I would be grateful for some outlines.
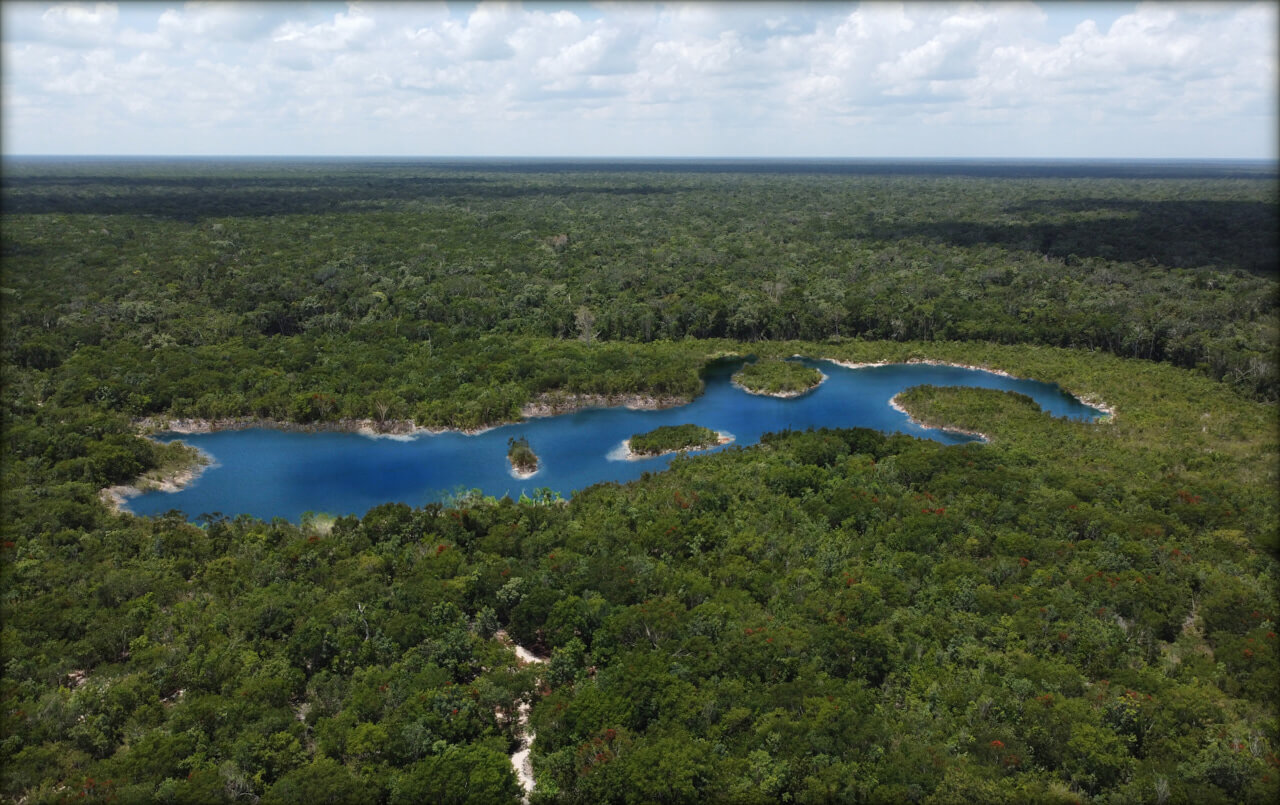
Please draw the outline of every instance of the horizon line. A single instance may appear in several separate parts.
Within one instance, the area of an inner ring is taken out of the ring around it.
[[[1161,157],[1095,156],[791,156],[769,155],[737,156],[677,155],[521,155],[391,154],[385,155],[351,154],[111,154],[104,153],[85,154],[0,153],[0,159],[324,159],[376,160],[381,159],[438,160],[605,161],[758,161],[863,162],[1131,162],[1251,162],[1280,163],[1280,156],[1254,157],[1220,157],[1198,156]]]

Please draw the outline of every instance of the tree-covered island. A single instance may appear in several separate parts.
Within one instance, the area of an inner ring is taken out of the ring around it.
[[[539,459],[530,446],[527,440],[524,436],[508,438],[508,450],[507,457],[514,473],[521,477],[530,477],[539,470]]]
[[[733,375],[733,383],[749,393],[779,397],[796,397],[820,385],[826,377],[820,371],[794,361],[771,358],[765,358],[744,365],[741,370]]]
[[[726,443],[730,439],[711,429],[694,424],[682,424],[673,426],[662,426],[645,433],[633,435],[627,442],[628,450],[633,456],[648,457],[674,452],[700,449]]]

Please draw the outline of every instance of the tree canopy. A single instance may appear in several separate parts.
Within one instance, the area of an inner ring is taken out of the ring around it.
[[[629,448],[632,453],[640,455],[654,455],[693,448],[712,446],[719,442],[719,434],[711,429],[694,424],[683,424],[674,426],[662,426],[645,433],[632,435],[628,442]]]
[[[0,796],[16,801],[519,802],[521,793],[508,756],[521,745],[520,708],[528,704],[537,802],[1032,801],[1274,802],[1280,795],[1277,717],[1277,465],[1274,177],[1120,177],[496,169],[492,166],[99,164],[7,166],[3,189],[3,440],[0,598]],[[469,493],[419,508],[388,501],[361,516],[262,521],[232,512],[140,518],[110,510],[99,490],[175,468],[190,457],[138,433],[171,417],[245,418],[307,426],[361,419],[469,428],[518,420],[525,405],[576,399],[691,399],[707,362],[728,353],[881,362],[927,359],[979,365],[1049,382],[1114,409],[1102,424],[1053,419],[1020,394],[918,386],[897,398],[915,419],[988,434],[988,443],[953,446],[860,429],[774,432],[754,446],[683,457],[635,482],[514,500]],[[522,665],[498,631],[549,661]]]

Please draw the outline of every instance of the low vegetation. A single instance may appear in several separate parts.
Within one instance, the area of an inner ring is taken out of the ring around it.
[[[673,426],[663,426],[646,433],[633,435],[629,441],[629,449],[634,455],[656,455],[669,452],[700,448],[716,445],[719,441],[719,435],[716,431],[694,424],[684,424]]]

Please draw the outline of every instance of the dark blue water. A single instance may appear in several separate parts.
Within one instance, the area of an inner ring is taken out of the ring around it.
[[[177,508],[193,518],[205,513],[249,514],[266,519],[279,516],[297,522],[305,511],[361,515],[373,506],[393,500],[417,506],[476,488],[489,495],[518,497],[545,488],[566,495],[601,481],[627,481],[668,466],[671,455],[633,461],[620,459],[622,440],[663,425],[693,423],[732,434],[736,446],[754,445],[765,432],[814,427],[868,427],[887,432],[901,432],[950,444],[972,441],[970,436],[919,427],[888,405],[892,396],[914,385],[967,386],[1016,391],[1028,395],[1050,414],[1089,422],[1101,413],[1064,393],[1059,386],[968,369],[918,364],[849,369],[824,361],[803,361],[829,375],[820,387],[798,398],[782,399],[748,394],[731,385],[730,377],[742,361],[714,363],[707,371],[705,393],[686,406],[658,411],[599,408],[503,426],[477,435],[450,433],[420,436],[408,441],[331,432],[310,433],[255,429],[192,435],[161,434],[162,441],[179,439],[208,453],[215,462],[193,484],[176,493],[153,492],[130,500],[129,509],[139,515],[159,514]],[[541,461],[538,474],[523,480],[512,477],[506,457],[508,437],[525,436]]]

